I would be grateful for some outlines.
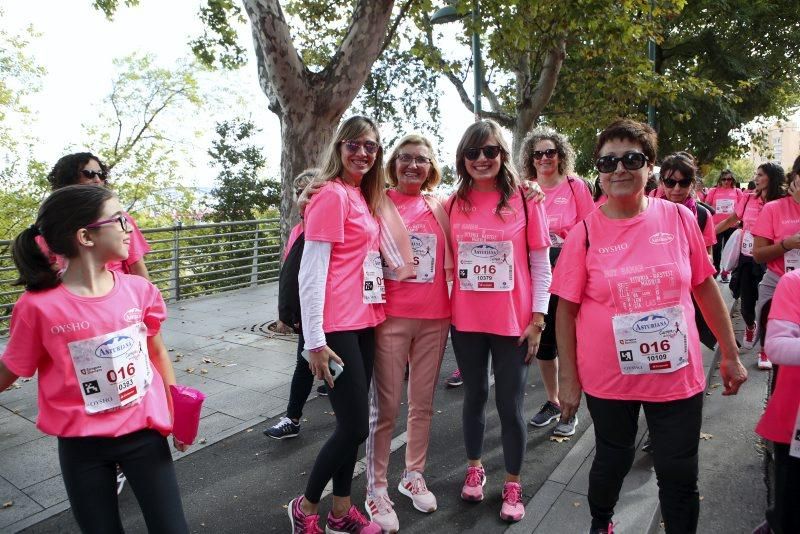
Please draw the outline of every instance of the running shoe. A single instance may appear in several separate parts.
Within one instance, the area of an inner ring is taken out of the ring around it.
[[[290,419],[286,417],[282,417],[279,422],[263,431],[265,435],[274,439],[281,440],[287,438],[292,438],[298,436],[300,431],[300,424],[296,424]]]
[[[534,415],[530,422],[531,425],[538,427],[543,427],[558,419],[561,415],[561,411],[559,406],[547,400],[542,406],[538,413]]]
[[[606,527],[591,527],[588,534],[613,534],[613,523],[609,523]]]
[[[763,350],[759,351],[758,365],[758,369],[763,370],[772,370],[772,364]]]
[[[328,389],[326,384],[321,384],[323,385],[318,386],[316,390],[318,395],[324,397],[328,396]]]
[[[398,485],[398,491],[412,500],[414,508],[419,511],[425,513],[429,513],[434,512],[437,508],[437,501],[434,495],[427,487],[424,478],[421,473],[414,471],[404,473]]]
[[[728,283],[729,281],[729,271],[725,271],[723,270],[720,275],[720,282],[723,283]]]
[[[553,431],[553,435],[557,436],[566,437],[574,435],[575,433],[578,422],[577,414],[575,414],[567,421],[559,420]]]
[[[288,506],[288,514],[292,527],[291,534],[323,534],[323,530],[318,526],[319,515],[315,514],[305,514],[302,510],[301,503],[304,498],[302,495],[292,500]]]
[[[463,380],[461,374],[460,369],[457,368],[445,381],[445,386],[448,388],[453,388],[461,386],[463,384]]]
[[[393,508],[394,503],[389,498],[384,487],[382,491],[378,491],[374,494],[368,493],[365,502],[365,508],[370,519],[380,527],[384,533],[393,534],[399,531],[399,519]]]
[[[330,511],[327,517],[326,534],[381,534],[381,527],[376,523],[369,520],[353,505],[345,516],[339,518],[335,518]]]
[[[747,350],[752,349],[755,343],[757,330],[757,325],[755,322],[752,327],[746,326],[743,338],[742,344],[742,348]]]
[[[770,534],[773,532],[772,531],[767,521],[765,520],[752,531],[752,534]]]
[[[522,493],[520,484],[515,482],[505,482],[502,493],[503,503],[501,507],[500,518],[505,521],[514,522],[520,521],[525,516],[525,509],[521,499]]]
[[[486,483],[486,479],[485,472],[482,466],[468,466],[464,484],[462,487],[461,496],[462,500],[476,502],[482,501],[484,497],[483,492],[483,487]]]
[[[116,478],[117,486],[117,495],[120,495],[124,487],[126,480],[125,474],[121,470],[120,466],[117,464],[117,474]]]

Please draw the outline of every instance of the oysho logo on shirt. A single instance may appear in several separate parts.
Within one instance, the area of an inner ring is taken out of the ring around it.
[[[597,249],[598,253],[603,254],[607,254],[619,252],[626,250],[628,247],[627,243],[624,242],[606,247],[600,247]]]
[[[81,321],[58,325],[53,325],[50,329],[51,334],[60,334],[65,333],[76,332],[90,328],[90,323],[87,321]]]
[[[142,310],[136,307],[135,307],[128,310],[124,313],[123,318],[126,322],[132,323],[136,323],[141,322],[142,318]]]
[[[669,233],[663,232],[659,232],[654,234],[649,238],[649,242],[654,245],[658,245],[667,244],[671,243],[674,239],[674,235]]]

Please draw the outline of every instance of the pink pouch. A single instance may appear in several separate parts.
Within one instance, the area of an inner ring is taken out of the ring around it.
[[[173,434],[176,439],[185,444],[192,444],[196,438],[199,426],[200,415],[201,409],[205,396],[202,392],[189,386],[175,385],[170,385],[174,413]]]

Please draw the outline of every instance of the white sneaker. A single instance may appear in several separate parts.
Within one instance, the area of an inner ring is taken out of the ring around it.
[[[758,369],[763,370],[772,370],[772,364],[768,358],[765,352],[763,350],[759,352]]]
[[[753,324],[752,328],[747,325],[744,333],[742,343],[742,348],[746,350],[752,349],[754,345],[756,340],[757,328],[757,324]]]
[[[437,508],[437,502],[435,496],[427,488],[424,478],[421,473],[414,471],[409,472],[405,472],[398,485],[398,491],[412,500],[414,508],[424,513],[429,513],[434,512]]]
[[[379,490],[374,494],[368,493],[365,502],[365,508],[371,520],[379,526],[383,533],[396,534],[399,530],[399,520],[393,508],[394,503],[389,498],[385,488],[381,491]]]

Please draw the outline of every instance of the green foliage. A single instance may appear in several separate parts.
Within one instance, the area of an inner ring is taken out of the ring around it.
[[[208,67],[220,67],[224,69],[236,69],[246,64],[246,50],[238,43],[236,31],[232,24],[245,22],[241,9],[233,0],[207,0],[207,4],[200,8],[199,16],[204,25],[204,34],[189,43],[192,51],[199,62]]]
[[[112,20],[114,15],[118,9],[120,4],[120,0],[94,0],[93,5],[96,9],[104,13],[108,20]],[[123,4],[128,7],[139,5],[139,0],[123,0]]]
[[[713,161],[706,169],[703,176],[703,180],[706,185],[711,186],[715,185],[719,177],[722,170],[730,169],[738,182],[744,184],[752,180],[757,166],[754,162],[749,159],[742,158],[720,157]]]
[[[220,171],[216,181],[216,187],[210,192],[214,202],[208,207],[214,209],[210,219],[218,222],[254,219],[270,207],[277,207],[280,202],[280,187],[278,183],[263,180],[262,175],[266,165],[266,160],[257,146],[250,144],[252,136],[259,131],[252,121],[240,118],[217,123],[216,130],[218,138],[213,141],[208,153]]]

